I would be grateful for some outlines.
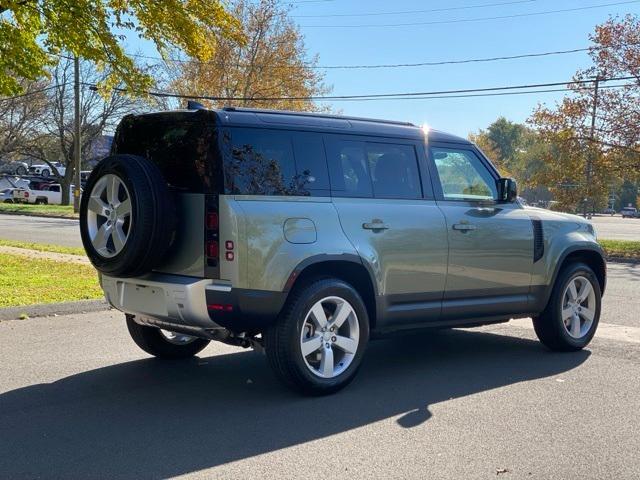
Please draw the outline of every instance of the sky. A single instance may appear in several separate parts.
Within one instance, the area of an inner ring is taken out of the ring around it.
[[[393,2],[377,0],[293,0],[292,15],[303,33],[308,55],[319,54],[319,65],[387,64],[429,62],[506,56],[589,47],[589,34],[611,15],[640,14],[640,1],[590,0],[397,0]],[[348,95],[436,91],[569,81],[576,71],[591,65],[587,52],[560,55],[469,64],[375,69],[326,69],[325,83],[333,88],[330,95]],[[331,107],[345,115],[402,120],[463,136],[486,127],[500,116],[516,122],[524,122],[540,102],[551,106],[563,97],[561,92],[472,98],[427,99],[330,102]],[[153,47],[134,40],[126,48],[153,55]],[[390,13],[390,12],[449,9],[419,13]],[[556,13],[523,16],[548,11]],[[398,25],[402,25],[355,27],[361,25]],[[577,8],[582,10],[557,12]]]

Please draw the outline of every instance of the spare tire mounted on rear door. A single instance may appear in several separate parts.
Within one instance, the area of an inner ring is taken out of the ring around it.
[[[162,261],[163,257],[171,245],[175,236],[176,223],[175,204],[166,182],[157,166],[149,160],[139,156],[129,155],[114,155],[104,159],[92,172],[85,187],[80,206],[80,226],[82,242],[90,260],[97,270],[108,275],[127,277],[141,275],[151,270]]]

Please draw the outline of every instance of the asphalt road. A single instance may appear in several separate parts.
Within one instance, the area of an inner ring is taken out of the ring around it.
[[[0,238],[40,243],[51,243],[74,247],[82,247],[77,220],[7,215],[0,215]],[[619,217],[602,216],[593,218],[593,222],[599,234],[599,238],[629,240],[640,240],[640,219],[623,219]]]
[[[640,387],[639,266],[612,265],[600,332],[586,351],[565,354],[547,352],[536,340],[527,320],[473,330],[442,331],[372,342],[358,377],[344,392],[325,398],[303,398],[278,385],[262,355],[212,343],[197,359],[169,364],[148,357],[129,340],[121,313],[107,312],[0,322],[0,478],[9,478],[239,478],[262,479],[300,478],[595,479],[640,478]]]
[[[8,215],[4,214],[0,216],[0,238],[4,239],[38,243],[46,243],[72,247],[82,247],[79,230],[78,221],[71,219],[64,219],[14,215]]]
[[[624,219],[620,216],[603,216],[593,217],[592,222],[596,228],[599,238],[618,240],[631,240],[640,241],[640,218],[628,218]]]

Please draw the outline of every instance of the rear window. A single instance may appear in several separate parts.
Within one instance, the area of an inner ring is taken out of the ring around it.
[[[322,135],[311,133],[264,129],[242,128],[226,129],[223,136],[225,192],[229,194],[252,195],[328,196],[330,192]]]
[[[215,142],[215,130],[214,118],[204,111],[169,114],[147,115],[126,117],[118,127],[111,153],[130,154],[142,156],[152,160],[160,169],[167,183],[176,189],[197,193],[214,193],[218,192],[219,172]]]

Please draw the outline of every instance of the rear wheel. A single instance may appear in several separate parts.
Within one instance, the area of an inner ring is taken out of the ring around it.
[[[18,166],[16,170],[16,174],[22,176],[27,175],[28,171],[25,167],[21,165],[22,166]]]
[[[596,331],[599,320],[601,308],[601,292],[599,283],[592,269],[586,264],[579,262],[570,264],[562,269],[559,275],[549,302],[544,312],[539,316],[533,319],[534,329],[540,341],[550,349],[558,351],[574,351],[584,348],[592,339]]]
[[[49,169],[43,169],[41,172],[41,176],[47,178],[49,177],[51,173]]]
[[[137,323],[129,316],[127,316],[127,326],[130,334],[135,343],[143,350],[148,353],[159,358],[172,359],[188,358],[193,356],[200,352],[209,344],[209,340],[159,329],[154,327],[144,326]]]
[[[292,292],[278,321],[265,333],[265,346],[269,363],[280,380],[290,387],[307,394],[320,395],[332,393],[346,386],[355,376],[362,360],[369,336],[369,323],[366,308],[360,296],[352,286],[338,279],[320,279]]]

